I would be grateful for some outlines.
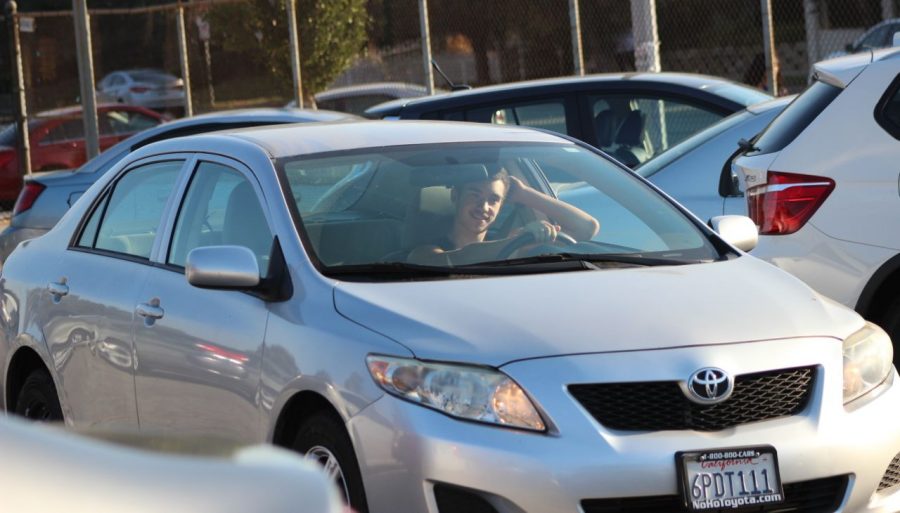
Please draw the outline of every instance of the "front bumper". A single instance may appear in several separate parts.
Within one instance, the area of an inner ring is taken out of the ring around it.
[[[529,392],[552,426],[546,435],[462,421],[387,395],[350,420],[349,426],[358,454],[371,512],[406,511],[438,512],[433,486],[440,483],[468,489],[492,505],[498,513],[529,512],[580,512],[584,500],[677,495],[680,489],[675,462],[676,451],[770,445],[777,449],[782,482],[787,484],[837,476],[849,477],[840,512],[894,512],[900,510],[900,486],[875,493],[891,461],[900,453],[900,387],[887,388],[874,400],[849,411],[842,405],[841,343],[834,339],[805,339],[687,348],[550,358],[512,363],[503,369]],[[699,367],[716,366],[736,375],[772,369],[811,366],[818,366],[811,400],[801,414],[743,425],[714,432],[678,431],[637,432],[608,430],[589,415],[567,391],[566,384],[607,382],[683,380]]]

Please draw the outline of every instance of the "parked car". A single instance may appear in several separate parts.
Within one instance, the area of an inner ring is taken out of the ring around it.
[[[26,178],[25,183],[13,208],[9,226],[0,235],[0,262],[4,261],[19,242],[45,234],[81,195],[92,184],[120,160],[136,149],[153,142],[169,138],[240,127],[318,121],[333,121],[355,118],[351,115],[323,110],[318,111],[295,109],[246,109],[211,113],[173,121],[137,134],[118,144],[76,170],[43,174]]]
[[[530,126],[547,129],[583,140],[608,153],[627,166],[635,167],[715,122],[750,105],[771,99],[766,93],[722,78],[680,73],[616,73],[537,80],[479,88],[420,98],[398,100],[370,108],[366,112],[366,117],[390,119],[436,119]]]
[[[264,511],[270,513],[338,513],[342,511],[339,499],[323,472],[287,451],[268,446],[243,447],[221,440],[141,436],[113,431],[74,433],[46,425],[30,425],[14,417],[2,417],[0,421],[0,452],[4,453],[0,467],[0,488],[5,510],[21,513],[44,513],[50,511],[64,511],[68,513],[147,513],[164,511],[170,513],[241,513],[249,511]]]
[[[182,79],[159,69],[146,68],[116,71],[107,74],[97,85],[97,95],[99,101],[123,103],[141,106],[159,111],[173,112],[179,114],[184,112],[185,100],[184,83]]]
[[[377,82],[332,88],[313,95],[318,108],[344,112],[360,115],[368,108],[381,103],[401,98],[413,98],[427,95],[427,90],[423,85],[399,82]],[[296,107],[295,101],[291,101],[286,107]]]
[[[741,139],[750,140],[760,132],[794,99],[793,95],[750,106],[729,116],[671,147],[661,154],[635,168],[635,172],[659,187],[704,221],[716,216],[730,214],[747,215],[746,201],[733,174],[730,161],[739,150],[738,143]]]
[[[82,110],[80,106],[41,112],[28,121],[28,129],[32,171],[39,172],[78,167],[86,161],[86,155]],[[98,113],[99,144],[101,151],[138,132],[160,124],[163,120],[158,113],[141,107],[126,105],[99,105]],[[16,199],[23,184],[18,162],[17,139],[18,128],[14,122],[0,129],[0,203],[10,204]]]
[[[439,122],[352,122],[260,128],[166,140],[135,150],[95,183],[48,234],[19,245],[6,262],[0,282],[0,393],[7,411],[58,410],[73,427],[115,425],[194,436],[223,436],[247,443],[270,441],[321,461],[356,512],[407,511],[608,511],[624,505],[642,511],[718,508],[753,504],[760,511],[888,512],[900,509],[900,432],[895,428],[900,401],[889,338],[878,328],[767,263],[745,255],[757,233],[747,217],[721,216],[712,221],[717,233],[611,158],[582,142],[526,128]],[[113,364],[100,344],[124,347],[128,365]],[[552,191],[565,190],[582,208],[557,200]],[[612,236],[622,223],[635,227],[621,240]],[[461,247],[461,237],[487,238]],[[415,263],[417,255],[443,264]]]
[[[874,50],[891,47],[893,44],[894,33],[900,32],[900,18],[892,18],[880,22],[866,30],[864,33],[851,43],[848,43],[842,51],[831,52],[827,58],[834,58],[849,54],[870,50]]]
[[[745,183],[750,214],[760,229],[761,241],[753,254],[787,270],[830,298],[855,309],[864,317],[882,325],[895,341],[900,340],[900,234],[892,226],[900,216],[898,189],[900,140],[900,49],[896,48],[820,62],[816,67],[817,80],[771,124],[754,143],[754,149],[734,161]]]

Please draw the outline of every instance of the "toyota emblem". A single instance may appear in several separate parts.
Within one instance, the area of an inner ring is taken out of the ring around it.
[[[687,385],[688,397],[695,402],[701,404],[713,404],[721,402],[729,398],[733,390],[733,381],[730,375],[720,368],[706,367],[698,370],[692,374],[688,380]]]

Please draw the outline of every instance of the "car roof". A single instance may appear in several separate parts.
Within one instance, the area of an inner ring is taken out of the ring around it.
[[[443,103],[474,103],[474,100],[483,96],[533,93],[545,89],[570,89],[575,90],[598,83],[628,82],[659,83],[715,92],[724,88],[739,88],[747,93],[758,92],[758,99],[742,104],[745,106],[766,99],[767,95],[762,92],[724,78],[698,74],[671,72],[630,72],[626,73],[609,73],[539,79],[486,86],[436,95],[414,98],[400,99],[383,103],[366,111],[366,116],[375,117],[399,107],[408,108],[427,106],[440,109]],[[742,103],[735,99],[731,99],[736,103]]]
[[[151,143],[170,138],[235,128],[231,126],[219,127],[215,125],[236,125],[279,124],[309,122],[326,122],[360,118],[351,114],[333,111],[290,108],[255,108],[213,112],[175,120],[146,129],[118,143],[76,170],[81,173],[90,173],[102,168],[109,159],[116,158],[123,150],[132,151]]]
[[[374,93],[380,93],[393,96],[398,98],[422,96],[427,94],[427,90],[423,85],[401,82],[376,82],[372,83],[360,84],[331,88],[318,93],[314,96],[317,101],[321,101],[348,96],[353,96]]]
[[[162,141],[147,148],[147,152],[154,152],[216,151],[229,139],[240,139],[265,150],[269,157],[276,159],[286,157],[371,148],[416,145],[490,141],[518,143],[525,142],[575,144],[552,133],[514,126],[437,121],[364,121],[275,125],[239,129]]]

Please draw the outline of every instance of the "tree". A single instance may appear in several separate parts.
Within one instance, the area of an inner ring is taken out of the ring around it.
[[[348,67],[365,46],[369,18],[366,9],[366,0],[297,0],[298,23],[300,35],[302,82],[304,94],[309,96],[326,88],[340,72]],[[216,5],[209,10],[208,17],[213,36],[227,51],[246,53],[248,49],[262,61],[288,90],[292,81],[286,3],[282,0],[249,0],[244,3]]]

